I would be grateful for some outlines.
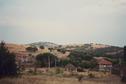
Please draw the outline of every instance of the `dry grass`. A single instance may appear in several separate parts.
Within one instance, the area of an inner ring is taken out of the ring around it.
[[[74,77],[72,78],[73,77],[69,78],[62,77],[50,76],[45,76],[39,75],[41,76],[38,75],[36,76],[23,76],[20,78],[5,78],[0,80],[0,84],[124,84],[122,83],[121,83],[118,77],[114,76],[113,76],[106,78],[102,78],[100,79],[101,78],[97,79],[83,79],[83,80],[79,82],[77,78]]]

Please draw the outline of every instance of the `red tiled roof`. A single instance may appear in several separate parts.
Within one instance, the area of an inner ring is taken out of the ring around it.
[[[101,60],[97,60],[98,64],[101,65],[112,65],[112,62],[108,61],[104,59],[99,59]]]

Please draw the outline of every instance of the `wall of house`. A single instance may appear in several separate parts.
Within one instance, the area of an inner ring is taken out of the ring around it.
[[[99,65],[99,71],[111,71],[112,67],[112,65]]]

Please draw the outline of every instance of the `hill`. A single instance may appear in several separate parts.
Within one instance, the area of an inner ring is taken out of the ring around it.
[[[48,42],[34,42],[36,43],[31,43],[27,45],[39,47],[42,46],[49,48],[54,48],[59,46],[59,45],[54,43]]]
[[[22,44],[21,46],[21,44],[17,44],[7,43],[6,46],[9,50],[10,52],[14,52],[14,53],[26,51],[26,49],[24,49],[28,46]]]
[[[112,57],[116,58],[122,56],[123,54],[123,48],[121,47],[108,45],[100,44],[96,44],[90,43],[92,44],[84,44],[83,46],[75,48],[74,51],[82,52],[86,52],[90,53],[95,56],[103,56]]]
[[[66,57],[66,55],[61,53],[61,52],[56,51],[57,49],[61,49],[69,52],[66,53],[74,52],[75,51],[79,53],[84,52],[89,53],[93,56],[102,56],[100,57],[104,56],[112,58],[117,58],[123,55],[123,48],[115,46],[106,45],[102,44],[92,44],[94,43],[88,44],[83,44],[79,45],[81,44],[76,45],[78,44],[74,45],[62,45],[60,46],[57,44],[49,42],[37,42],[33,43],[25,45],[21,44],[23,45],[17,44],[13,44],[7,43],[7,46],[10,51],[16,53],[22,53],[20,54],[26,53],[30,53],[26,51],[26,47],[31,46],[35,46],[39,48],[41,46],[43,46],[47,48],[44,50],[39,49],[37,52],[33,53],[32,54],[36,55],[40,53],[43,53],[48,51],[48,48],[54,48],[53,54],[54,53],[58,53],[57,55],[61,56],[61,55]],[[68,53],[67,55],[69,55]]]

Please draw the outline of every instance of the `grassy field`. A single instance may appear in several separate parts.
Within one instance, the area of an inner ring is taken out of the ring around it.
[[[62,70],[64,69],[60,68],[52,68],[50,69],[46,72],[42,73],[44,72],[39,72],[39,71],[35,73],[36,72],[29,71],[31,72],[24,73],[19,77],[15,78],[17,77],[11,78],[13,77],[8,77],[1,79],[0,80],[0,84],[125,84],[120,82],[120,78],[117,76],[110,74],[112,73],[106,72],[90,71],[91,72],[85,71],[87,72],[67,72]],[[81,79],[81,80],[78,79],[82,78]]]
[[[108,77],[100,78],[92,78],[84,79],[81,81],[77,81],[79,80],[75,77],[68,77],[70,78],[64,77],[49,76],[41,75],[37,75],[35,76],[23,76],[20,78],[6,78],[0,79],[0,84],[123,84],[125,83],[121,83],[119,78],[116,76],[112,75]]]

